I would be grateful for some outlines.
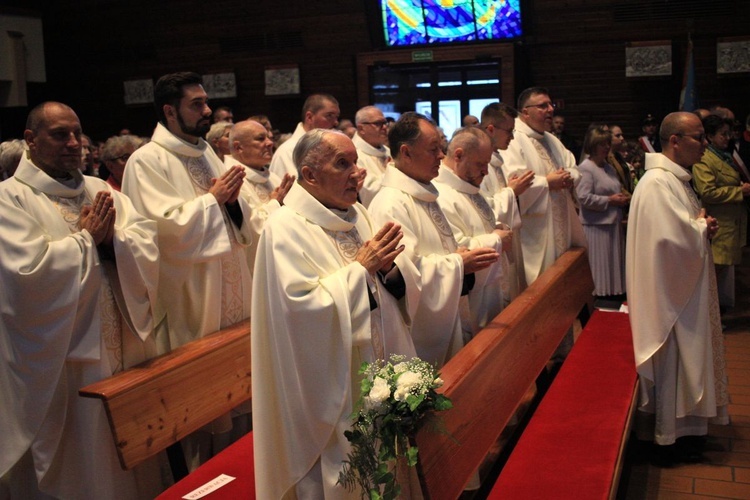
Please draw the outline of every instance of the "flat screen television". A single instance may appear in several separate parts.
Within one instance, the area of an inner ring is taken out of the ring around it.
[[[515,38],[522,35],[521,9],[520,0],[380,0],[380,9],[385,45],[391,47],[482,41],[503,40]]]

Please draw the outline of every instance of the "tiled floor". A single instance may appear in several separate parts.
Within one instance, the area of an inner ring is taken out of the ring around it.
[[[653,499],[750,499],[750,250],[746,249],[742,265],[737,270],[737,308],[724,316],[726,354],[730,399],[729,413],[732,421],[729,426],[712,426],[709,430],[708,450],[702,463],[664,468],[651,465],[648,457],[635,442],[631,442],[629,457],[624,469],[618,498],[626,500]]]

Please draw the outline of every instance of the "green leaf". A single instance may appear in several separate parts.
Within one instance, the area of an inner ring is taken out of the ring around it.
[[[417,463],[418,457],[418,447],[414,446],[408,448],[406,455],[407,463],[410,467],[414,467]]]
[[[367,396],[372,388],[374,384],[373,380],[372,380],[368,378],[364,378],[361,382],[360,391],[361,397]]]
[[[409,406],[410,412],[414,412],[424,400],[425,396],[423,394],[418,396],[411,394],[406,399]]]
[[[437,411],[442,411],[450,409],[454,406],[453,405],[450,399],[440,394],[438,394],[435,400],[434,406]]]

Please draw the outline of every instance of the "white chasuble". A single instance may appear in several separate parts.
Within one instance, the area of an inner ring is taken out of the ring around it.
[[[581,177],[572,154],[550,133],[539,134],[517,117],[515,124],[516,133],[508,148],[503,154],[503,170],[506,179],[515,172],[521,173],[526,170],[532,170],[536,174],[533,183],[519,198],[523,228],[520,237],[522,243],[526,280],[529,285],[565,251],[572,246],[587,247],[587,242],[575,206],[571,191],[565,190],[550,190],[545,176],[556,170],[566,169],[576,185]]]
[[[419,358],[441,366],[464,345],[463,329],[470,333],[468,301],[466,296],[460,297],[464,277],[462,257],[456,252],[457,246],[449,224],[437,203],[438,192],[432,184],[423,184],[410,178],[395,168],[388,168],[383,178],[381,189],[372,202],[369,210],[377,228],[390,221],[400,223],[404,235],[402,241],[405,248],[396,261],[400,268],[406,268],[406,261],[411,261],[418,272],[417,287],[407,288],[412,324],[411,333]]]
[[[299,141],[306,132],[301,122],[298,123],[292,136],[279,146],[274,153],[269,167],[271,171],[281,179],[286,174],[298,177],[297,169],[293,160],[293,151]]]
[[[203,139],[195,146],[172,135],[162,124],[158,124],[150,143],[136,150],[128,162],[123,179],[122,191],[131,198],[136,208],[147,217],[157,222],[159,247],[161,255],[159,293],[167,312],[170,341],[172,349],[249,317],[252,276],[248,263],[247,247],[252,243],[253,233],[249,221],[251,209],[242,195],[237,199],[243,215],[242,227],[238,228],[230,221],[226,211],[208,191],[212,178],[220,177],[227,169]]]
[[[161,490],[158,466],[153,461],[128,472],[121,470],[103,406],[99,401],[78,397],[78,389],[156,355],[159,341],[154,330],[164,315],[157,302],[159,254],[155,244],[156,224],[137,213],[128,198],[112,190],[116,217],[113,244],[115,262],[102,260],[90,233],[78,229],[81,208],[94,200],[98,191],[110,191],[109,185],[97,178],[77,176],[65,184],[54,180],[23,157],[13,178],[0,184],[0,254],[0,356],[0,476],[6,475],[10,489],[26,499],[36,497],[34,482],[40,491],[57,498],[150,498]]]
[[[224,163],[227,169],[235,165],[242,166],[245,170],[246,176],[241,195],[246,201],[251,209],[250,217],[244,221],[250,225],[253,239],[247,250],[248,256],[249,270],[253,270],[256,252],[260,234],[266,221],[270,215],[281,206],[278,201],[270,197],[271,192],[281,184],[281,179],[266,166],[261,169],[251,168],[234,159],[230,154],[224,157]]]
[[[472,249],[484,247],[493,249],[504,256],[501,239],[494,231],[497,225],[491,207],[478,188],[461,179],[451,170],[443,165],[434,183],[439,192],[438,202],[450,225],[458,245]],[[484,270],[475,273],[475,284],[468,296],[470,311],[471,331],[473,336],[503,310],[504,304],[501,277],[507,270],[507,259],[502,258]]]
[[[372,200],[379,190],[381,185],[383,175],[385,174],[386,168],[391,160],[389,148],[384,145],[379,148],[374,147],[368,143],[356,132],[352,140],[357,150],[358,156],[357,165],[361,168],[365,169],[367,173],[362,187],[359,193],[359,197],[362,203],[365,207],[369,207]]]
[[[503,172],[503,160],[499,151],[494,151],[488,168],[488,173],[483,180],[479,189],[490,202],[497,222],[501,223],[513,231],[512,247],[501,256],[504,271],[501,279],[504,303],[506,305],[521,293],[526,287],[526,280],[521,239],[522,225],[522,220],[517,198],[513,189],[507,186],[507,181]]]
[[[349,493],[335,481],[350,448],[343,433],[350,428],[353,403],[359,396],[359,378],[357,374],[360,364],[397,353],[412,357],[415,353],[408,331],[404,300],[398,301],[354,259],[359,246],[377,231],[361,204],[343,212],[328,210],[296,182],[286,197],[284,206],[271,215],[262,233],[255,266],[252,321],[253,413],[256,489],[258,498],[294,498],[296,485],[312,471],[320,470],[323,483],[320,498],[359,498],[359,492]],[[368,288],[378,306],[371,311]],[[407,288],[411,286],[408,268],[405,273]]]
[[[717,417],[716,423],[727,423],[726,411],[727,397],[724,353],[714,269],[705,219],[698,218],[700,205],[690,185],[691,174],[661,154],[646,154],[646,173],[637,186],[630,206],[626,255],[626,281],[636,365],[641,382],[639,410],[656,414],[655,441],[660,444],[671,444],[680,435],[706,433],[706,418]]]

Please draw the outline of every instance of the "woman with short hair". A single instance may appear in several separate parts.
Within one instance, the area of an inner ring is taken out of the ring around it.
[[[580,218],[588,243],[589,260],[595,285],[594,295],[602,297],[622,296],[625,292],[624,253],[624,238],[622,225],[623,209],[630,201],[630,196],[622,191],[622,185],[615,170],[606,160],[610,152],[612,140],[612,133],[603,127],[596,127],[589,130],[584,147],[584,153],[588,156],[578,167],[581,174],[581,180],[575,189],[580,203]]]
[[[699,162],[692,167],[694,186],[708,214],[718,220],[719,228],[711,243],[713,257],[716,270],[720,306],[724,309],[734,307],[735,303],[734,266],[740,263],[742,258],[741,248],[746,243],[747,220],[747,206],[745,201],[750,192],[750,184],[742,181],[739,171],[735,168],[729,147],[729,141],[732,134],[729,121],[716,115],[709,115],[702,121],[708,146]]]

